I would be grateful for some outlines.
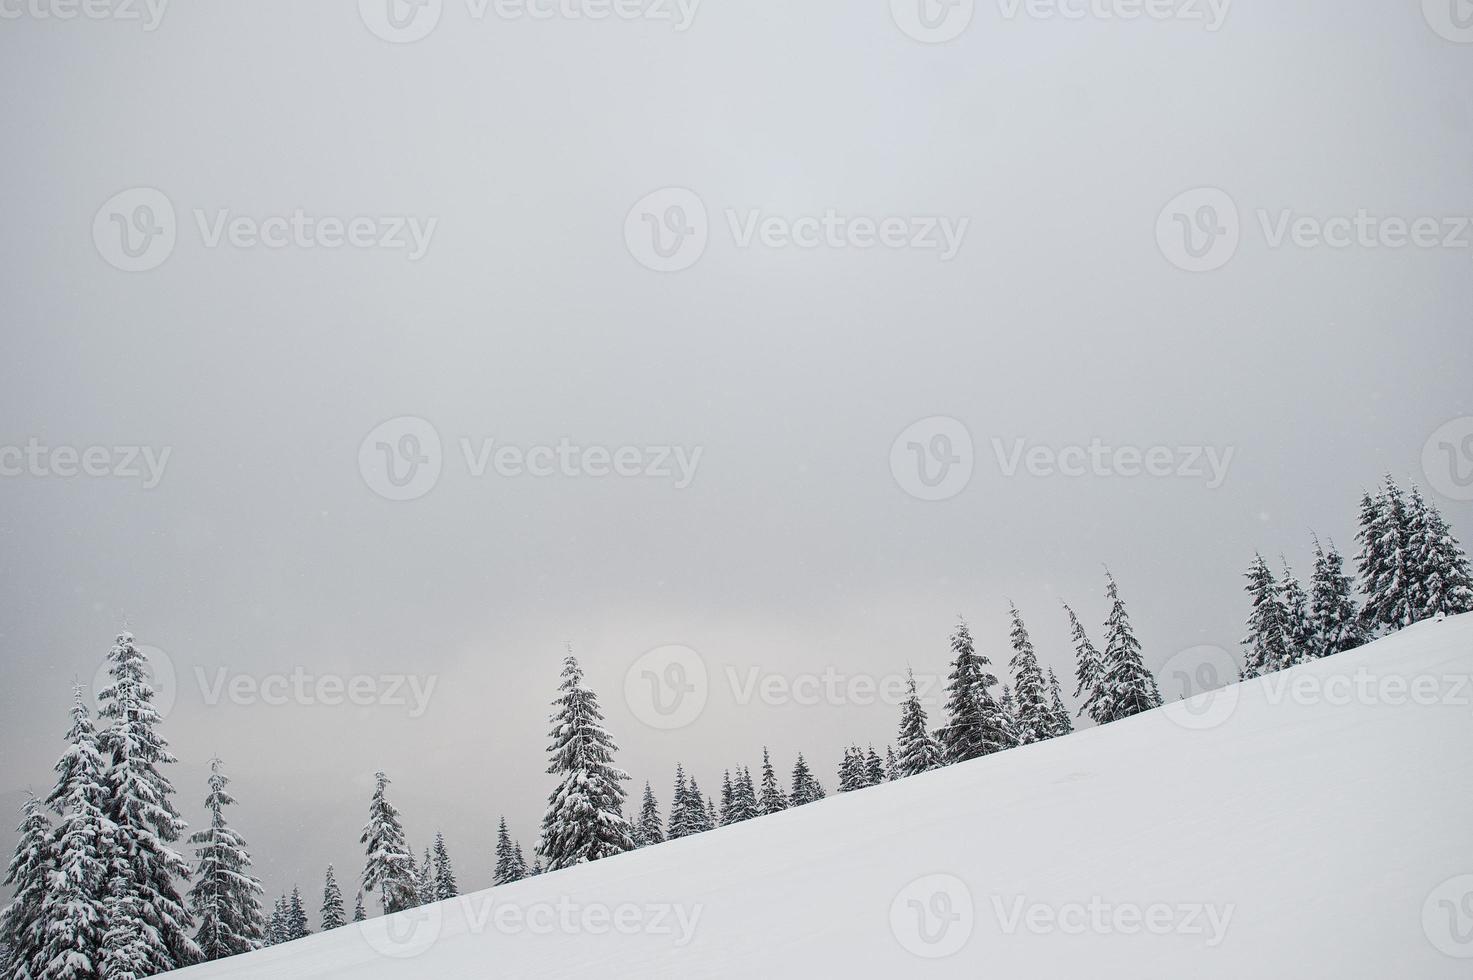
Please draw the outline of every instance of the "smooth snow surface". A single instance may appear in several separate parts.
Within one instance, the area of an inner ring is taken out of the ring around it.
[[[1467,978],[1472,970],[1473,944],[1473,877],[1473,825],[1473,619],[1473,614],[1417,626],[1355,651],[1107,726],[574,869],[179,973],[190,980],[237,977],[474,980],[499,977],[1004,978]],[[1168,675],[1161,682],[1169,699],[1180,685]]]

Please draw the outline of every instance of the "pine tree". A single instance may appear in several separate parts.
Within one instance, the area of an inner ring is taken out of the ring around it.
[[[1014,681],[1016,732],[1019,744],[1029,744],[1051,737],[1056,725],[1050,710],[1046,683],[1027,629],[1015,604],[1010,603],[1011,627],[1010,639],[1014,652],[1009,665]]]
[[[74,689],[73,723],[67,734],[68,748],[54,768],[58,775],[56,786],[46,802],[61,818],[48,847],[55,869],[39,909],[40,943],[38,966],[45,980],[89,980],[100,975],[106,908],[106,887],[109,856],[113,847],[113,829],[105,814],[108,790],[96,733],[79,686]]]
[[[550,796],[543,823],[540,853],[550,870],[558,870],[634,849],[629,825],[623,816],[624,788],[619,784],[630,777],[612,764],[617,745],[602,725],[603,717],[595,693],[583,687],[583,672],[570,651],[563,664],[561,695],[553,702],[558,711],[552,718],[549,773],[559,776],[560,783]]]
[[[1135,637],[1113,576],[1107,571],[1107,597],[1111,603],[1111,611],[1106,623],[1106,649],[1104,655],[1104,689],[1109,692],[1111,700],[1108,721],[1116,721],[1163,705],[1155,678],[1144,664],[1139,643]]]
[[[721,805],[718,818],[720,826],[726,826],[734,822],[734,790],[729,770],[723,770],[723,782],[721,792]]]
[[[1422,496],[1420,490],[1413,487],[1408,505],[1408,571],[1414,586],[1412,591],[1413,617],[1418,620],[1473,611],[1473,579],[1467,557],[1439,510]]]
[[[648,846],[665,842],[665,836],[657,801],[647,780],[644,787],[640,816],[636,826],[637,842],[639,846]]]
[[[821,785],[813,775],[800,752],[792,774],[791,791],[788,800],[789,806],[795,807],[807,804],[824,798],[825,794]]]
[[[267,945],[274,946],[287,941],[289,936],[287,900],[285,896],[278,896],[273,906],[273,910],[269,918],[266,931],[267,937]]]
[[[745,766],[738,771],[738,776],[735,782],[733,797],[733,813],[731,822],[735,823],[751,819],[760,814],[755,788],[750,771]]]
[[[946,762],[941,745],[933,738],[928,729],[928,718],[919,698],[913,671],[908,671],[908,691],[902,706],[901,718],[897,739],[899,750],[896,770],[899,777],[911,776],[943,766]]]
[[[365,922],[367,917],[363,899],[363,893],[361,889],[357,894],[355,902],[355,909],[353,917],[353,922]]]
[[[324,884],[323,901],[320,911],[321,930],[325,932],[342,927],[346,924],[344,900],[341,890],[335,878],[335,871],[333,865],[329,864],[326,871]]]
[[[863,754],[855,747],[845,748],[842,762],[838,774],[838,790],[842,793],[864,788],[867,784],[863,762]]]
[[[1284,561],[1284,577],[1281,582],[1280,602],[1284,616],[1285,635],[1289,666],[1305,663],[1317,658],[1317,638],[1309,607],[1309,598],[1301,584],[1288,565]]]
[[[158,942],[148,934],[147,913],[138,888],[126,874],[114,874],[109,881],[104,916],[107,927],[103,938],[102,961],[102,976],[108,980],[134,980],[153,975],[153,962]]]
[[[1072,733],[1074,729],[1072,719],[1063,701],[1061,684],[1053,668],[1048,669],[1048,683],[1050,700],[1049,709],[1051,736],[1056,737]]]
[[[719,825],[719,819],[714,800],[709,798],[706,801],[706,808],[704,829],[708,830],[715,829]]]
[[[196,845],[197,861],[193,886],[188,895],[189,906],[200,926],[195,938],[205,960],[214,960],[260,948],[264,942],[264,923],[260,899],[263,893],[260,882],[250,874],[252,864],[245,841],[225,823],[224,808],[236,802],[226,789],[230,779],[223,774],[221,759],[212,759],[205,806],[210,815],[210,825],[190,836],[190,843]]]
[[[761,794],[758,801],[761,814],[766,815],[784,810],[788,807],[788,801],[781,786],[778,781],[768,753],[768,749],[765,745],[763,749],[762,782]]]
[[[688,797],[689,805],[689,824],[693,827],[692,833],[700,833],[712,829],[712,822],[709,818],[708,805],[706,799],[700,790],[696,779],[693,776],[690,780]]]
[[[459,893],[458,884],[452,866],[443,834],[436,832],[433,849],[434,871],[434,897],[437,902],[457,897]]]
[[[514,848],[516,863],[519,873],[523,878],[530,877],[542,874],[544,870],[539,859],[535,860],[533,866],[529,869],[525,861],[522,850],[518,842]]]
[[[1076,650],[1076,690],[1073,697],[1083,700],[1076,717],[1087,715],[1097,724],[1101,724],[1110,700],[1109,692],[1104,688],[1105,678],[1103,658],[1090,640],[1082,624],[1072,608],[1065,604],[1063,608],[1069,617],[1073,642]]]
[[[865,768],[868,786],[878,785],[886,781],[886,773],[885,764],[871,744],[868,749],[865,759]]]
[[[1288,612],[1285,608],[1282,590],[1262,556],[1256,554],[1254,561],[1245,575],[1249,582],[1245,589],[1252,597],[1252,610],[1247,622],[1247,632],[1242,642],[1246,649],[1242,675],[1245,680],[1277,671],[1292,664],[1288,633]]]
[[[379,888],[384,912],[390,914],[413,908],[417,903],[417,874],[414,857],[409,849],[397,810],[387,801],[386,791],[390,781],[382,771],[375,773],[375,790],[371,801],[369,818],[359,842],[366,845],[366,863],[363,875],[363,889],[369,893]]]
[[[1343,571],[1344,559],[1332,544],[1328,552],[1315,537],[1315,564],[1311,583],[1309,613],[1314,629],[1315,656],[1320,657],[1332,655],[1362,646],[1368,639],[1353,593],[1353,580]]]
[[[5,980],[42,980],[46,968],[42,956],[47,938],[41,914],[53,865],[52,832],[42,802],[30,795],[22,807],[22,821],[18,827],[19,838],[3,884],[13,886],[12,902],[0,913],[0,937],[9,949],[9,972]]]
[[[969,628],[964,620],[960,620],[951,638],[951,647],[954,658],[948,686],[947,723],[942,730],[942,739],[948,762],[964,762],[1010,747],[1013,743],[1011,728],[1002,710],[989,692],[997,683],[997,678],[987,670],[991,661],[985,656],[976,652]]]
[[[522,879],[526,874],[519,855],[509,834],[504,814],[499,823],[496,850],[496,861],[493,875],[494,885],[505,885]]]
[[[426,848],[416,876],[415,891],[417,905],[425,905],[432,904],[435,900],[435,885],[433,865],[430,848]]]
[[[898,763],[893,746],[887,746],[884,768],[886,781],[894,781],[900,777],[898,767]]]
[[[298,888],[294,886],[290,897],[287,903],[287,913],[286,926],[290,941],[307,937],[311,932],[305,908]]]
[[[113,722],[99,737],[99,748],[111,766],[108,772],[108,817],[115,826],[115,859],[108,876],[123,879],[121,889],[109,889],[108,901],[118,915],[137,915],[136,921],[108,919],[109,928],[132,930],[129,936],[117,936],[113,950],[118,969],[130,968],[141,959],[145,976],[186,966],[199,961],[202,952],[188,933],[192,920],[174,883],[191,877],[187,861],[169,846],[178,840],[186,828],[171,799],[174,789],[159,767],[176,762],[156,727],[161,720],[153,704],[154,692],[147,678],[145,657],[136,647],[132,633],[122,632],[109,652],[109,683],[99,695],[102,707],[98,715]]]
[[[1411,528],[1405,499],[1400,489],[1388,474],[1381,491],[1375,498],[1363,493],[1360,520],[1361,526],[1357,538],[1363,548],[1359,554],[1360,578],[1367,595],[1361,615],[1369,631],[1398,630],[1415,621],[1417,606],[1410,568]]]
[[[674,840],[697,832],[696,823],[692,821],[690,790],[681,764],[677,762],[677,770],[668,822],[667,839]]]

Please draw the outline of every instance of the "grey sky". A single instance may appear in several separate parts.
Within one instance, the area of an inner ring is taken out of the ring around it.
[[[296,883],[316,893],[327,861],[353,877],[373,770],[386,769],[416,846],[442,828],[467,885],[487,885],[498,813],[530,849],[546,792],[546,717],[565,640],[576,644],[638,789],[648,777],[665,804],[677,758],[713,791],[725,766],[759,763],[764,740],[786,774],[801,748],[830,788],[842,744],[892,739],[892,706],[736,704],[724,670],[872,675],[943,671],[954,616],[964,612],[996,665],[1007,663],[1007,599],[1023,609],[1045,664],[1070,670],[1062,597],[1096,630],[1104,615],[1102,562],[1115,572],[1152,666],[1197,643],[1235,647],[1245,610],[1238,577],[1257,548],[1306,568],[1311,528],[1350,549],[1357,494],[1386,470],[1423,484],[1422,446],[1441,425],[1473,413],[1469,333],[1473,248],[1269,245],[1280,214],[1459,218],[1473,213],[1473,45],[1444,39],[1414,3],[1239,1],[1216,33],[1195,22],[1011,19],[987,2],[957,40],[930,46],[906,37],[883,2],[703,3],[684,33],[661,21],[475,19],[463,0],[447,0],[435,31],[413,44],[379,40],[351,2],[170,6],[153,32],[136,23],[8,19],[0,26],[5,142],[0,264],[6,271],[0,445],[167,447],[162,480],[22,474],[0,478],[0,811],[3,848],[25,789],[48,787],[74,678],[89,679],[122,624],[172,658],[180,694],[166,725],[182,809],[198,823],[209,755],[224,756],[240,801],[234,816],[272,893]],[[725,212],[771,216],[947,217],[971,222],[954,260],[923,249],[738,247]],[[458,440],[553,446],[564,437],[581,446],[701,447],[695,479],[471,475]],[[258,679],[298,668],[326,676],[406,674],[438,678],[428,708],[205,703],[195,671]],[[1235,453],[1220,488],[1194,477],[1004,475],[992,444],[1210,447]],[[206,245],[221,209],[240,215],[436,219],[427,250]],[[624,672],[646,651],[670,643],[697,649],[714,680],[705,712],[679,732],[648,728],[624,702]],[[625,220],[635,202],[667,186],[694,190],[710,216],[706,253],[681,272],[651,272],[626,248]],[[430,421],[445,445],[439,482],[420,500],[386,501],[360,474],[359,446],[376,425],[402,415]],[[960,420],[977,449],[971,483],[942,503],[909,497],[890,472],[892,441],[932,415]],[[1241,214],[1238,252],[1214,272],[1183,272],[1157,244],[1158,215],[1180,193],[1205,186],[1226,191]],[[130,274],[109,265],[92,236],[103,203],[131,187],[158,188],[177,211],[177,245],[158,267]],[[1465,539],[1473,539],[1473,507],[1436,497]]]

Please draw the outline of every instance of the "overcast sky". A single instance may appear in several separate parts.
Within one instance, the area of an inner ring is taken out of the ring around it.
[[[1351,550],[1357,498],[1386,471],[1427,486],[1467,541],[1473,516],[1455,472],[1426,472],[1472,412],[1473,232],[1457,227],[1473,210],[1473,45],[1429,3],[1239,0],[1216,25],[1205,2],[1170,20],[1046,17],[979,1],[966,28],[872,0],[706,2],[689,19],[514,19],[452,0],[391,22],[376,2],[178,4],[156,22],[37,18],[55,0],[26,0],[0,26],[5,142],[0,457],[0,847],[27,789],[48,790],[75,678],[88,685],[121,627],[167,656],[178,804],[198,824],[209,756],[223,756],[240,802],[232,814],[272,895],[296,882],[315,896],[328,861],[353,878],[374,770],[386,769],[416,847],[443,829],[465,884],[488,885],[497,815],[504,812],[530,855],[547,790],[546,719],[566,641],[583,659],[637,792],[647,778],[666,805],[677,759],[713,791],[725,766],[758,765],[765,742],[786,776],[801,749],[830,789],[843,744],[891,741],[899,712],[862,694],[791,704],[782,687],[819,674],[878,679],[943,672],[958,613],[999,667],[1006,665],[1008,600],[1022,609],[1045,665],[1072,671],[1062,599],[1100,636],[1108,562],[1154,668],[1201,643],[1235,650],[1246,611],[1240,575],[1257,549],[1307,570],[1312,529]],[[315,679],[374,678],[366,706],[270,693],[298,668]],[[663,716],[638,694],[651,679],[698,687],[705,710]],[[1417,218],[1434,219],[1422,245],[1403,241]]]

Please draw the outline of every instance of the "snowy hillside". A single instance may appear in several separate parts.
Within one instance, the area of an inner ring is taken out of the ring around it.
[[[1473,618],[1473,614],[1417,626],[1355,651],[1092,730],[581,867],[181,972],[189,980],[235,977],[475,980],[491,977],[926,977],[1312,978],[1467,977],[1472,961],[1473,929],[1473,870]]]

